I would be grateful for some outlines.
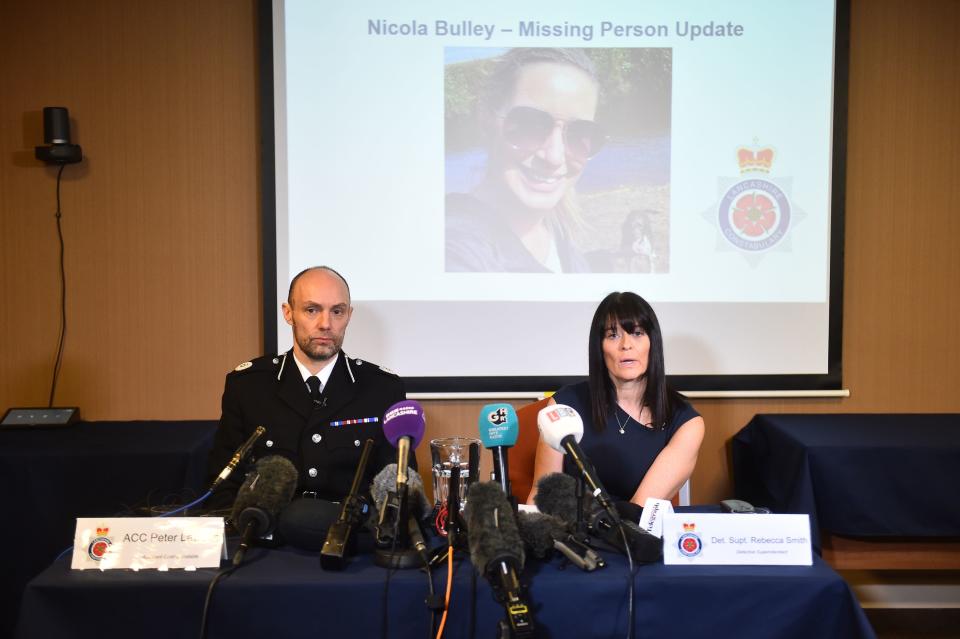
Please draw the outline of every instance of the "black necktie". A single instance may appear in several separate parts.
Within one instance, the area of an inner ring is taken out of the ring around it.
[[[319,405],[321,401],[320,389],[321,385],[320,381],[317,376],[309,376],[306,381],[307,384],[310,390],[310,396],[314,403]]]

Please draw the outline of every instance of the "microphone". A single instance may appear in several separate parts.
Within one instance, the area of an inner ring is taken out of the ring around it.
[[[575,524],[577,520],[578,501],[576,497],[576,486],[577,480],[567,474],[554,472],[542,476],[537,483],[537,491],[534,497],[534,503],[540,512],[556,517],[569,524]]]
[[[234,454],[228,463],[212,483],[209,489],[211,493],[224,481],[228,478],[244,458],[248,455],[254,444],[267,430],[262,426],[257,426],[253,433],[249,437]]]
[[[607,512],[614,523],[619,523],[620,519],[612,500],[597,476],[594,468],[578,443],[583,435],[583,421],[579,414],[572,408],[566,405],[556,404],[543,408],[538,415],[538,426],[542,439],[552,448],[571,457],[576,465],[594,497]]]
[[[391,406],[385,413],[383,423],[383,431],[384,435],[391,445],[398,449],[396,484],[398,494],[403,498],[408,480],[408,464],[410,451],[416,448],[423,437],[425,426],[425,418],[422,406],[418,402],[411,400],[404,400]]]
[[[510,497],[511,493],[508,470],[508,449],[516,443],[519,429],[516,411],[510,404],[504,403],[486,405],[481,409],[478,426],[481,440],[484,447],[492,451],[494,466],[494,481],[498,481],[506,496]]]
[[[517,519],[520,536],[536,558],[544,559],[557,550],[581,570],[590,571],[605,566],[604,560],[595,552],[579,542],[570,532],[568,524],[559,518],[539,512],[519,512]]]
[[[376,475],[370,485],[370,491],[374,504],[377,519],[374,529],[376,542],[380,546],[375,553],[375,563],[383,567],[396,568],[408,568],[417,566],[417,560],[428,563],[427,546],[418,521],[432,508],[425,495],[421,476],[413,469],[408,469],[407,504],[402,504],[395,489],[396,485],[395,480],[398,473],[394,464],[389,464]]]
[[[254,539],[271,533],[276,525],[279,512],[292,498],[298,479],[298,472],[292,463],[284,457],[274,455],[260,459],[239,490],[231,514],[231,519],[242,535],[241,542],[233,558],[233,566],[239,566],[247,549]]]
[[[469,487],[465,508],[471,561],[475,567],[490,583],[496,599],[504,605],[507,615],[506,621],[501,621],[501,633],[497,636],[532,637],[535,629],[532,612],[524,599],[518,575],[525,560],[522,542],[513,509],[500,485],[494,482],[477,482]]]
[[[386,466],[375,476],[370,485],[370,493],[374,503],[374,508],[378,518],[376,535],[378,542],[384,545],[390,545],[398,527],[396,518],[398,509],[395,503],[390,505],[391,495],[396,498],[395,485],[395,480],[397,473],[395,465],[391,463]],[[408,492],[409,500],[408,513],[410,517],[419,520],[429,513],[432,507],[426,497],[422,480],[418,472],[413,469],[408,469]]]
[[[337,521],[329,527],[321,551],[320,559],[321,567],[325,570],[342,570],[346,564],[345,555],[352,539],[354,528],[361,523],[366,504],[364,499],[360,492],[361,483],[365,475],[371,453],[374,443],[372,439],[367,439],[364,445],[358,465],[348,494],[343,500]]]
[[[624,542],[618,530],[621,525],[629,544],[631,555],[640,563],[650,563],[658,561],[662,555],[662,541],[641,528],[631,518],[612,520],[606,510],[599,507],[591,500],[583,525],[585,531],[621,553],[625,552]],[[535,504],[542,513],[554,516],[567,523],[573,525],[578,521],[578,509],[582,512],[583,506],[576,496],[577,481],[568,475],[561,473],[552,473],[542,477],[537,484],[538,490],[534,498]],[[635,504],[622,504],[623,510],[631,510],[635,512],[636,508]],[[622,507],[617,503],[616,508]]]

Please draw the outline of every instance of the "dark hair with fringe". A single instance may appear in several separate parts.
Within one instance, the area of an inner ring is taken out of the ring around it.
[[[592,321],[589,336],[588,355],[589,369],[588,380],[592,416],[595,430],[602,433],[605,428],[609,412],[616,404],[616,391],[605,363],[602,343],[609,328],[618,325],[623,329],[632,332],[637,325],[646,333],[650,342],[643,402],[650,410],[654,429],[663,429],[670,421],[681,399],[678,393],[669,388],[666,381],[662,334],[656,315],[651,306],[640,296],[631,292],[613,292],[606,296],[598,306]]]
[[[336,270],[328,266],[322,265],[309,267],[297,273],[291,281],[288,290],[287,302],[292,305],[292,292],[298,280],[305,274],[313,270],[324,270],[334,275],[342,281],[347,290],[349,303],[351,296],[349,285],[344,277]]]

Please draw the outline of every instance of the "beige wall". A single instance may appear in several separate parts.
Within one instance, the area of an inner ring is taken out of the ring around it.
[[[57,242],[53,216],[55,173],[32,159],[32,147],[42,140],[39,110],[48,105],[67,105],[75,122],[73,140],[83,146],[87,161],[66,169],[62,191],[68,287],[69,329],[57,404],[81,406],[86,419],[216,418],[224,372],[261,351],[258,145],[254,1],[250,0],[143,0],[84,2],[10,0],[0,3],[0,379],[0,407],[46,404],[55,352],[58,322]],[[960,3],[953,0],[854,0],[852,14],[844,320],[844,382],[853,395],[843,400],[714,400],[697,402],[709,430],[692,484],[694,502],[712,501],[730,495],[729,440],[756,412],[960,412],[960,251]],[[473,434],[480,402],[428,402],[430,432]]]

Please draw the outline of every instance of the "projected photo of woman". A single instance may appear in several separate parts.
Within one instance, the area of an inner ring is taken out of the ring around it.
[[[659,225],[647,224],[646,242],[668,247],[670,50],[666,49],[586,49],[524,48],[501,50],[456,48],[447,50],[445,105],[446,183],[445,271],[450,272],[652,272],[651,266],[633,271],[635,261],[621,259],[626,215],[633,208],[658,212]],[[603,81],[615,83],[616,89],[606,89]]]

